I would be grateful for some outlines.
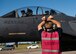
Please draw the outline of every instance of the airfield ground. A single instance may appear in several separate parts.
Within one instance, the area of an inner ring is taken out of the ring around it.
[[[27,49],[25,48],[29,45],[26,44],[24,45],[19,45],[17,49],[16,47],[15,50],[10,50],[6,51],[8,50],[2,51],[0,51],[0,54],[41,54],[41,44],[39,44],[40,48],[36,49]],[[62,52],[62,54],[76,54],[76,51],[64,51],[66,52]]]
[[[0,51],[0,54],[41,54],[41,49],[32,49],[28,50],[26,49],[23,49],[19,50],[14,50],[4,51]],[[66,52],[62,52],[62,54],[76,54],[76,51],[68,51]]]

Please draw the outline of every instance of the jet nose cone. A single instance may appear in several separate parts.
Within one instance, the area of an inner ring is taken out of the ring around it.
[[[69,24],[72,30],[76,31],[76,21],[70,21]]]

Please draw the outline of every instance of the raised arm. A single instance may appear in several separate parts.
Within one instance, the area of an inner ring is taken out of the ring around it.
[[[52,20],[54,19],[50,20],[55,24],[56,24],[58,28],[61,28],[61,23],[56,20]]]
[[[42,27],[45,23],[46,18],[45,17],[44,15],[41,19],[42,19],[42,21],[38,26],[38,30],[42,29]]]
[[[41,30],[43,25],[45,24],[45,21],[42,21],[38,26],[38,30]]]

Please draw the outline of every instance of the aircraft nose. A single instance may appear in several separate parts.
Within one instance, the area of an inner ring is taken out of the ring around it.
[[[72,30],[76,31],[76,21],[70,21],[69,24]]]

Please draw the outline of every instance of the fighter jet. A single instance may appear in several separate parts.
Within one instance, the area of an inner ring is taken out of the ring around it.
[[[38,32],[37,28],[38,24],[43,20],[40,19],[44,16],[46,16],[46,17],[50,15],[54,15],[55,16],[54,19],[59,21],[60,23],[61,21],[63,32],[64,34],[68,34],[74,36],[75,38],[76,34],[76,18],[71,16],[69,16],[59,11],[49,8],[42,7],[38,6],[28,6],[30,7],[25,7],[14,10],[8,13],[3,15],[3,16],[0,17],[0,42],[11,42],[26,41],[37,41],[41,40],[41,38]]]

